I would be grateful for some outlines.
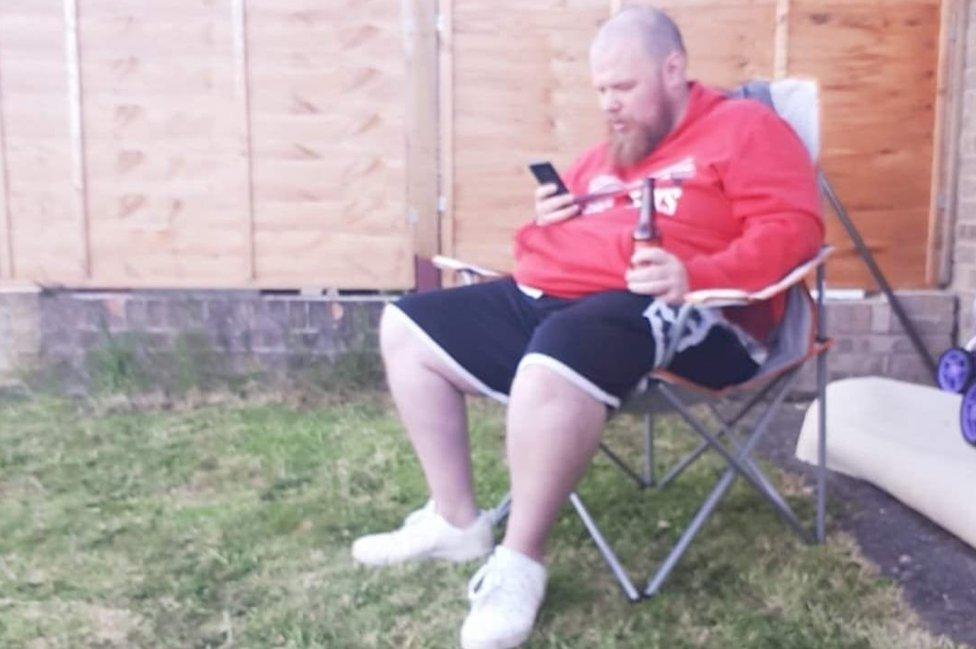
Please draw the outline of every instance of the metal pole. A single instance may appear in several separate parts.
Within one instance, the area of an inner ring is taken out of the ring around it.
[[[652,413],[647,412],[644,417],[644,455],[643,486],[647,489],[655,484],[654,466],[654,442],[653,437],[654,417]]]
[[[760,493],[767,496],[767,500],[779,516],[802,538],[807,539],[808,534],[794,512],[784,503],[780,503],[769,497],[763,484],[754,477],[752,468],[743,466],[742,459],[748,455],[761,438],[790,388],[798,376],[798,369],[794,369],[789,372],[773,397],[768,407],[754,427],[754,431],[737,456],[732,455],[723,445],[690,414],[684,404],[665,386],[660,386],[661,392],[675,408],[681,417],[699,433],[725,460],[732,467]]]
[[[643,594],[648,598],[655,596],[664,582],[682,557],[701,528],[710,516],[736,478],[736,471],[730,467],[723,475],[691,523],[682,534],[679,540],[647,585]]]
[[[818,543],[823,543],[825,539],[826,476],[826,365],[828,349],[823,349],[817,357],[817,383],[819,412],[818,433],[817,503],[816,524],[816,538]],[[818,288],[817,319],[817,341],[824,344],[827,340],[824,307],[824,268],[821,264],[817,270],[816,280]]]
[[[922,341],[914,326],[874,258],[822,170],[818,174],[818,181],[821,189],[831,205],[838,219],[844,227],[863,261],[867,266],[877,284],[887,298],[892,309],[911,341],[916,350],[929,370],[930,376],[935,377],[937,370],[937,365],[934,359]]]
[[[662,390],[662,394],[671,402],[686,421],[695,428],[728,462],[729,467],[724,473],[677,543],[645,587],[644,596],[650,598],[657,594],[662,585],[735,480],[740,475],[753,485],[759,492],[765,496],[779,516],[797,532],[800,537],[806,540],[808,536],[794,513],[765,479],[757,478],[758,469],[748,461],[748,456],[765,431],[779,405],[798,374],[798,370],[794,370],[780,387],[770,407],[766,410],[737,458],[733,458],[703,427],[688,414],[682,404],[668,390]]]
[[[489,511],[489,519],[493,526],[497,526],[506,520],[510,512],[511,506],[511,494],[507,493],[495,508]]]
[[[570,501],[607,564],[610,568],[624,592],[626,597],[632,602],[640,602],[641,596],[630,578],[621,565],[618,559],[589,514],[578,495],[574,491],[570,496]]]
[[[607,446],[601,442],[599,446],[600,450],[630,478],[641,488],[645,488],[650,485],[645,483],[644,478],[636,473],[632,468]]]
[[[733,427],[753,409],[784,377],[780,376],[771,381],[755,395],[749,401],[734,418],[727,422],[718,417],[723,426],[715,436],[718,437],[731,432]],[[658,485],[659,489],[663,489],[675,479],[689,466],[709,448],[709,444],[703,441],[697,448],[679,461],[672,467]]]

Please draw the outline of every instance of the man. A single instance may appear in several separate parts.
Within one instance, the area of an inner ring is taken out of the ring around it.
[[[676,305],[689,290],[720,287],[757,289],[775,281],[818,251],[823,235],[812,163],[790,128],[765,107],[751,101],[733,100],[686,79],[686,55],[679,31],[665,14],[647,7],[624,9],[601,28],[590,50],[591,75],[609,129],[608,140],[585,152],[565,175],[570,194],[556,195],[552,185],[536,191],[536,220],[516,233],[514,278],[406,297],[385,311],[381,325],[381,345],[393,398],[426,477],[431,499],[396,531],[361,538],[353,545],[353,557],[362,564],[381,565],[428,559],[464,561],[491,555],[469,584],[472,606],[460,633],[464,648],[516,647],[528,638],[546,587],[545,544],[558,513],[597,450],[607,414],[659,363],[664,348],[672,339]],[[781,300],[742,310],[697,310],[669,369],[694,380],[717,387],[746,380],[756,372],[765,339],[783,313]],[[487,515],[477,509],[473,491],[463,395],[483,393],[508,404],[506,450],[511,474],[512,507],[503,541],[496,549]],[[634,251],[631,235],[637,218],[641,180],[655,177],[654,198],[663,246]],[[574,197],[595,192],[606,197],[578,205]]]

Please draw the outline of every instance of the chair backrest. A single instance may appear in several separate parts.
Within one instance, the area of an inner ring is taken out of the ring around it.
[[[820,116],[819,89],[816,81],[804,79],[788,78],[774,81],[755,80],[747,83],[730,93],[731,97],[752,99],[767,105],[789,124],[805,146],[813,161],[818,161],[821,143],[820,138]]]
[[[774,81],[756,80],[748,82],[731,93],[732,97],[750,99],[763,103],[772,109],[791,126],[806,148],[812,160],[817,162],[820,151],[820,123],[819,90],[817,83],[812,80],[788,78]],[[809,354],[816,324],[813,304],[806,286],[802,283],[793,286],[787,293],[785,313],[779,326],[774,333],[769,355],[759,371],[759,376],[769,376],[800,362]]]

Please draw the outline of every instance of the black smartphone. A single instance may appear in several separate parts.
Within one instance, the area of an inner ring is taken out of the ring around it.
[[[557,185],[557,191],[553,196],[568,193],[568,189],[552,164],[548,161],[539,161],[529,164],[529,169],[540,185],[551,183]]]

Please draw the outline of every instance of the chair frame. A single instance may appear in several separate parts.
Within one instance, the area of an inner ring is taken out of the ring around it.
[[[710,431],[694,414],[673,383],[676,378],[666,372],[654,372],[643,392],[629,398],[621,410],[633,410],[635,402],[645,413],[643,431],[644,455],[640,473],[630,466],[603,441],[598,449],[641,489],[666,487],[708,450],[714,450],[725,460],[727,467],[698,511],[665,558],[640,590],[622,564],[578,493],[571,492],[569,501],[628,600],[635,603],[652,598],[660,592],[661,588],[737,478],[742,477],[765,499],[783,521],[807,544],[821,543],[825,536],[826,474],[826,356],[831,344],[826,334],[824,311],[824,262],[833,249],[825,246],[818,256],[799,267],[780,282],[756,293],[764,299],[795,287],[802,282],[803,277],[815,269],[817,292],[816,302],[807,306],[815,309],[815,329],[808,353],[760,382],[765,384],[731,417],[725,417],[709,402],[710,410],[721,424],[718,431]],[[786,501],[752,459],[751,453],[768,430],[773,417],[795,383],[803,367],[812,356],[817,356],[817,391],[819,412],[816,519],[813,531],[806,529]],[[654,395],[661,395],[658,401],[676,412],[703,439],[698,448],[674,464],[658,483],[655,478],[654,465],[653,409]],[[729,306],[755,301],[745,297],[730,299],[725,291],[706,291],[689,294],[679,313],[676,326],[680,331],[695,306]],[[498,273],[443,257],[436,257],[433,262],[441,269],[457,271],[465,284],[483,277],[498,277]],[[769,404],[744,441],[736,437],[734,428],[767,397]],[[696,393],[715,400],[730,394],[744,394],[755,381],[748,381],[744,388],[735,386],[716,391],[685,384]],[[511,502],[509,494],[490,513],[491,521],[498,526],[507,518]],[[665,365],[674,356],[676,344],[665,353]],[[726,446],[718,440],[724,436],[730,441]]]

